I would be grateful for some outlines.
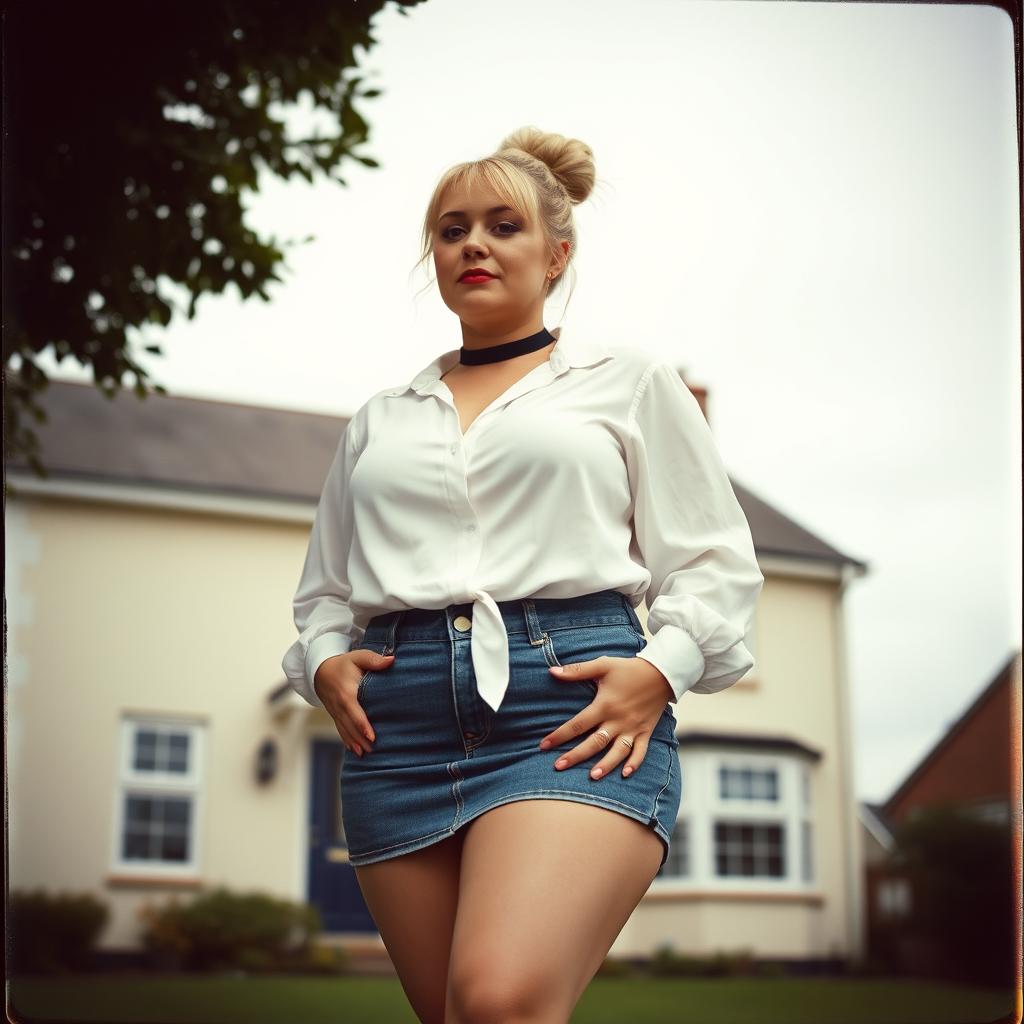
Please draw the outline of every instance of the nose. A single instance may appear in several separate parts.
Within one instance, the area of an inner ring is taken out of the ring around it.
[[[473,227],[467,234],[464,239],[463,250],[464,255],[469,256],[475,256],[487,251],[484,243],[482,234],[477,234],[484,229]]]

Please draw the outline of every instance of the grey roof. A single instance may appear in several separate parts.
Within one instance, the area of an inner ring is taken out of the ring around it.
[[[284,409],[198,398],[153,394],[140,399],[128,388],[109,399],[93,385],[53,380],[39,398],[50,420],[33,426],[40,440],[42,462],[53,477],[157,487],[211,494],[316,501],[348,418]],[[26,462],[11,459],[6,468],[31,471]]]
[[[777,734],[719,731],[696,729],[685,729],[677,734],[681,747],[704,747],[708,746],[723,747],[739,746],[747,750],[775,751],[802,755],[813,761],[819,761],[824,757],[823,751],[789,735]]]
[[[53,380],[39,398],[49,417],[46,423],[31,422],[40,439],[42,460],[52,478],[155,487],[197,493],[316,502],[348,417],[199,398],[153,394],[140,398],[127,387],[109,399],[93,384]],[[758,554],[772,554],[864,568],[866,564],[843,553],[733,480],[734,491],[748,519]],[[6,469],[32,472],[25,460],[10,459]]]

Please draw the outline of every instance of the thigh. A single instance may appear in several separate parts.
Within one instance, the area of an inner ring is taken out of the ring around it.
[[[566,1020],[660,868],[663,852],[661,838],[647,825],[607,808],[554,798],[517,800],[491,809],[468,824],[462,858],[459,903],[452,944],[448,999],[456,1009],[453,1020],[475,1016],[556,1011],[551,1018]]]
[[[385,860],[354,868],[361,891],[408,998],[419,1019],[426,1024],[442,1024],[444,1017],[445,986],[458,897],[460,853],[465,836],[463,829],[452,836],[426,847]]]

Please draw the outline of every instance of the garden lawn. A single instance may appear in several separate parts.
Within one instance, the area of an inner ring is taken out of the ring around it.
[[[143,1024],[177,1024],[181,1022],[225,1024],[418,1024],[397,979],[372,977],[178,975],[112,974],[16,977],[9,984],[14,1019]],[[624,1019],[645,1024],[884,1024],[979,1024],[1008,1018],[1013,1006],[1010,992],[899,979],[743,979],[598,978],[593,980],[574,1012],[570,1024],[622,1024]]]

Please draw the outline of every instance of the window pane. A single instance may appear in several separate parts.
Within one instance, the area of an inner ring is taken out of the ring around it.
[[[124,816],[125,826],[122,842],[122,858],[129,860],[143,860],[153,862],[182,862],[187,860],[191,827],[191,799],[187,797],[169,797],[129,795],[126,799]]]
[[[656,877],[685,877],[689,875],[690,871],[689,867],[687,822],[685,818],[677,819],[672,835],[668,857],[657,873]]]
[[[714,828],[714,854],[716,873],[719,877],[781,877],[785,876],[784,847],[784,830],[782,824],[716,822]]]
[[[188,770],[189,736],[185,733],[173,733],[168,735],[167,742],[167,755],[166,770],[185,774]]]
[[[778,773],[775,768],[756,769],[746,768],[736,768],[723,765],[719,768],[720,799],[759,800],[777,802],[779,798]]]
[[[138,771],[154,770],[156,762],[156,753],[157,735],[155,731],[147,729],[138,729],[135,734],[135,744],[133,766]]]
[[[179,730],[147,728],[136,730],[135,738],[133,766],[136,771],[153,771],[185,774],[188,770],[189,744],[189,734]]]

